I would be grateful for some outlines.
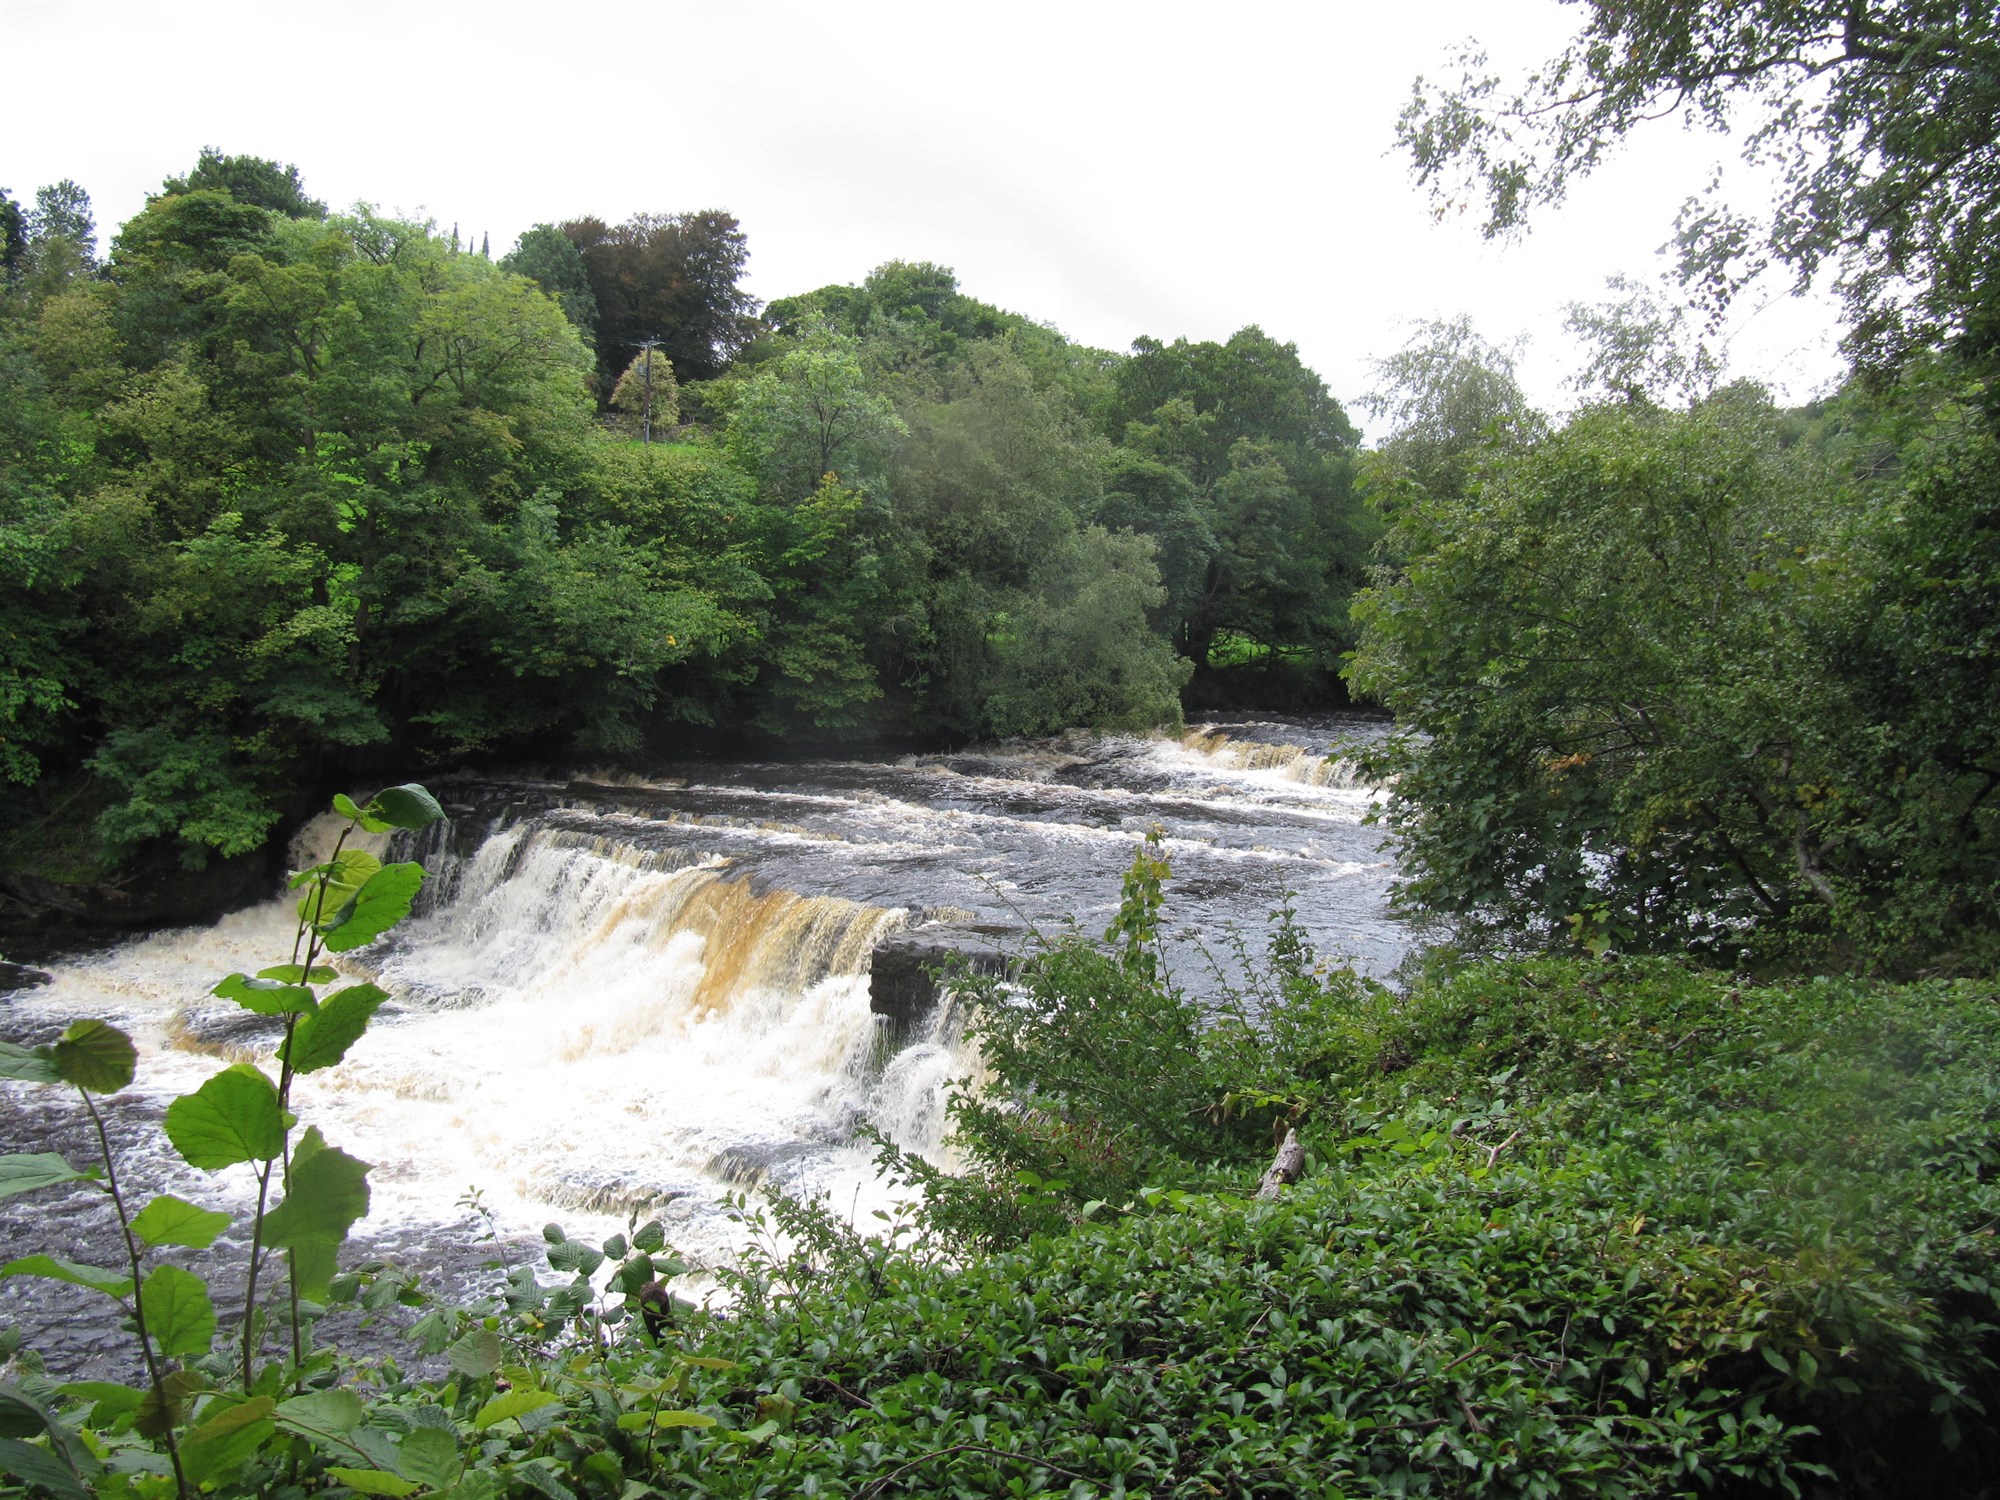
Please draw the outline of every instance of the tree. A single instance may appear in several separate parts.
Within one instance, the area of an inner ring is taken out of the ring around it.
[[[36,196],[36,206],[28,220],[30,242],[38,246],[54,241],[67,241],[79,251],[86,267],[94,266],[96,261],[95,222],[88,193],[73,180],[65,179],[55,184],[38,188]]]
[[[118,333],[126,343],[126,361],[142,369],[193,352],[204,358],[223,358],[220,340],[226,338],[226,292],[235,256],[269,252],[276,224],[269,211],[239,201],[224,191],[204,189],[159,197],[123,227],[114,245],[111,273],[120,290],[114,315]]]
[[[608,404],[627,434],[633,436],[648,435],[673,426],[679,419],[678,388],[670,361],[656,350],[642,350],[619,377]]]
[[[178,845],[189,860],[253,848],[273,825],[290,787],[330,754],[352,756],[374,746],[457,748],[545,734],[602,746],[630,745],[668,667],[717,637],[699,593],[662,579],[653,554],[611,525],[563,522],[563,487],[580,483],[593,433],[585,384],[588,356],[552,302],[478,257],[455,255],[421,228],[371,216],[286,219],[206,188],[157,198],[120,236],[110,275],[44,302],[35,331],[38,364],[71,422],[62,448],[45,446],[41,481],[62,498],[63,535],[89,584],[69,650],[91,668],[69,696],[80,743],[69,755],[94,767],[98,834],[115,854],[158,840]]]
[[[97,266],[95,224],[88,192],[70,179],[37,189],[35,207],[25,215],[25,238],[22,277],[28,303],[33,305],[57,293],[79,277],[93,273]]]
[[[1406,770],[1390,809],[1412,859],[1409,895],[1519,942],[1573,934],[1596,946],[1819,944],[1814,959],[1990,967],[2000,878],[2000,707],[1991,690],[1995,452],[2000,449],[2000,288],[1993,271],[2000,173],[2000,20],[1989,8],[1900,0],[1593,3],[1580,38],[1511,96],[1473,65],[1454,91],[1420,90],[1402,125],[1421,177],[1442,195],[1468,177],[1487,198],[1489,234],[1515,228],[1651,114],[1679,112],[1714,127],[1746,122],[1748,154],[1777,164],[1784,187],[1760,223],[1733,217],[1712,199],[1683,211],[1680,272],[1712,312],[1764,264],[1789,267],[1801,285],[1830,268],[1848,300],[1850,347],[1870,379],[1819,410],[1781,418],[1752,393],[1728,388],[1678,414],[1646,400],[1663,314],[1634,300],[1577,319],[1601,344],[1593,373],[1627,400],[1587,411],[1545,442],[1489,450],[1460,497],[1430,495],[1399,514],[1396,544],[1406,564],[1356,605],[1365,630],[1353,674],[1420,734],[1388,758]]]
[[[1768,265],[1785,267],[1801,288],[1831,267],[1848,306],[1852,351],[1881,368],[1940,338],[1957,340],[1982,361],[2000,349],[2000,25],[1993,6],[1934,0],[1588,0],[1586,25],[1567,47],[1511,92],[1470,53],[1454,86],[1440,90],[1419,81],[1398,133],[1443,215],[1466,192],[1484,200],[1487,235],[1511,232],[1601,164],[1618,141],[1647,121],[1672,115],[1717,131],[1739,129],[1746,158],[1774,166],[1781,185],[1767,213],[1755,217],[1730,210],[1714,192],[1682,210],[1677,239],[1682,275],[1713,310]]]
[[[30,786],[42,777],[45,757],[60,747],[64,722],[86,668],[73,649],[79,621],[72,592],[80,577],[68,516],[49,483],[46,456],[59,440],[64,421],[23,338],[0,323],[0,782]]]
[[[1164,592],[1157,619],[1162,634],[1171,639],[1178,624],[1193,613],[1206,588],[1210,560],[1218,551],[1218,541],[1191,482],[1180,468],[1122,448],[1116,451],[1105,476],[1103,493],[1092,518],[1108,530],[1133,532],[1153,539]]]
[[[1091,527],[1072,534],[1037,567],[1027,587],[995,625],[995,668],[983,685],[983,728],[1000,735],[1044,735],[1078,724],[1137,732],[1181,723],[1180,691],[1192,671],[1147,624],[1147,614],[1161,602],[1158,576],[1147,539]]]
[[[1533,437],[1541,426],[1518,383],[1514,355],[1481,337],[1466,316],[1447,321],[1419,320],[1403,350],[1375,362],[1376,391],[1365,402],[1373,415],[1390,419],[1391,430],[1378,446],[1375,479],[1378,497],[1395,485],[1414,485],[1427,495],[1452,498],[1464,495],[1478,457],[1488,446],[1518,443]]]
[[[646,339],[657,339],[683,381],[703,381],[718,377],[751,331],[758,303],[738,286],[748,255],[746,240],[734,217],[718,210],[672,215],[640,214],[614,228],[593,217],[565,222],[559,229],[579,251],[595,306],[600,375],[605,389],[612,385],[631,348]]]
[[[757,723],[777,733],[808,726],[819,732],[852,733],[868,728],[863,709],[884,695],[868,652],[882,621],[896,610],[882,547],[887,520],[882,509],[829,473],[802,502],[769,512],[768,571],[773,597],[759,650],[762,660],[755,689]]]
[[[1169,617],[1163,621],[1178,651],[1203,671],[1219,638],[1229,633],[1268,650],[1292,649],[1323,659],[1345,646],[1347,597],[1359,582],[1368,543],[1366,520],[1352,494],[1352,456],[1359,436],[1320,378],[1299,360],[1296,349],[1251,326],[1224,343],[1139,339],[1132,358],[1116,370],[1110,421],[1135,459],[1179,472],[1190,489],[1191,513],[1129,463],[1113,481],[1111,515],[1156,511],[1162,530],[1145,532],[1156,540],[1168,583]]]
[[[503,270],[531,279],[558,302],[570,323],[579,330],[587,342],[594,343],[597,315],[590,279],[580,252],[567,236],[553,225],[539,224],[521,234],[516,246],[499,262]]]
[[[879,494],[885,480],[886,466],[896,441],[907,429],[888,398],[872,389],[861,367],[857,342],[823,328],[745,377],[726,394],[725,446],[732,459],[759,480],[767,503],[797,504],[819,488],[822,478],[836,473],[850,489]]]
[[[293,218],[325,218],[327,211],[325,203],[307,196],[297,167],[249,155],[225,155],[214,146],[204,146],[193,169],[181,176],[166,178],[161,189],[164,194],[181,194],[197,191],[227,192],[235,201]]]
[[[1318,470],[1354,449],[1359,435],[1318,375],[1300,362],[1295,345],[1280,343],[1254,326],[1241,329],[1223,344],[1177,340],[1169,346],[1147,337],[1134,342],[1132,356],[1116,372],[1117,399],[1111,415],[1112,433],[1134,446],[1172,456],[1201,490],[1208,491],[1228,467],[1235,444],[1243,439],[1276,443],[1289,472],[1310,486]],[[1134,428],[1161,427],[1163,411],[1174,401],[1185,402],[1143,446],[1133,444]]]
[[[1818,652],[1851,583],[1830,549],[1838,530],[1823,496],[1839,493],[1834,477],[1802,454],[1780,450],[1769,403],[1732,391],[1685,415],[1638,407],[1596,407],[1533,447],[1494,454],[1470,496],[1418,494],[1399,517],[1393,544],[1408,562],[1356,600],[1363,636],[1350,670],[1355,686],[1391,707],[1409,738],[1391,758],[1402,777],[1388,818],[1403,843],[1405,903],[1457,920],[1467,935],[1559,942],[1581,921],[1632,948],[1719,944],[1743,921],[1820,924],[1848,897],[1828,895],[1841,805],[1856,792],[1835,741],[1858,715]]]
[[[887,642],[886,669],[913,692],[913,711],[923,727],[977,733],[987,728],[989,695],[1012,622],[1053,558],[1066,552],[1097,499],[1107,449],[1059,385],[1043,385],[1009,337],[971,343],[933,380],[918,382],[903,408],[909,432],[895,454],[888,491],[896,523],[922,560],[923,576],[908,623]]]
[[[22,208],[4,189],[0,189],[0,289],[10,288],[25,267],[29,243],[28,217]]]
[[[1566,308],[1565,329],[1583,341],[1590,352],[1587,364],[1569,382],[1577,390],[1635,402],[1678,397],[1694,401],[1711,393],[1719,379],[1722,365],[1710,349],[1689,331],[1686,309],[1668,305],[1650,288],[1623,276],[1612,276],[1606,286],[1612,297],[1597,304],[1570,303]]]
[[[871,366],[886,374],[933,379],[943,376],[969,345],[1033,327],[1028,320],[968,296],[960,290],[953,271],[931,262],[889,261],[875,268],[859,287],[834,285],[771,304],[765,320],[779,334],[798,338],[815,326],[828,326],[864,342]]]

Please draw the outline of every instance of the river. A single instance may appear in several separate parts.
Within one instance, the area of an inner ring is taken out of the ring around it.
[[[1103,931],[1138,841],[1157,826],[1172,870],[1165,916],[1171,974],[1198,993],[1231,969],[1232,933],[1259,950],[1269,914],[1289,894],[1320,955],[1386,976],[1407,946],[1384,906],[1392,866],[1366,816],[1381,796],[1328,747],[1377,739],[1386,726],[1360,717],[1198,722],[1179,738],[1082,734],[962,753],[871,759],[665,765],[633,773],[492,774],[431,782],[452,818],[413,853],[432,873],[416,915],[377,947],[343,959],[344,975],[375,979],[394,997],[339,1068],[298,1080],[294,1108],[334,1143],[376,1165],[360,1250],[412,1262],[457,1293],[481,1282],[486,1253],[461,1199],[475,1189],[504,1237],[532,1236],[549,1219],[594,1237],[658,1215],[678,1251],[698,1265],[728,1258],[742,1232],[722,1202],[728,1192],[774,1184],[863,1217],[892,1198],[856,1133],[863,1123],[940,1160],[945,1090],[972,1064],[945,1010],[896,1031],[870,1008],[870,956],[886,941],[1019,950],[1030,931]],[[241,1211],[251,1203],[247,1168],[200,1174],[177,1162],[153,1129],[166,1104],[228,1060],[270,1061],[271,1025],[206,995],[221,976],[284,961],[291,949],[292,899],[274,899],[203,928],[161,932],[49,964],[52,983],[0,998],[0,1035],[37,1043],[79,1016],[102,1016],[133,1032],[141,1051],[137,1082],[109,1110],[127,1178]],[[109,1368],[111,1335],[63,1316],[89,1293],[16,1279],[0,1285],[0,1319],[16,1318],[65,1371]],[[0,1253],[102,1254],[102,1206],[89,1192],[9,1200],[0,1221]],[[0,1113],[10,1150],[89,1151],[71,1098],[5,1083]],[[331,818],[299,831],[295,860],[323,856]],[[227,1239],[199,1262],[219,1267],[242,1250]]]

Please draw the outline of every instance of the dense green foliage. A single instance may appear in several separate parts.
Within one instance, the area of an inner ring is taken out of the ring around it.
[[[1218,1011],[1164,984],[1148,940],[1162,867],[1142,853],[1111,947],[1068,938],[1029,960],[1017,993],[987,985],[972,1019],[997,1078],[956,1107],[968,1177],[915,1168],[928,1208],[912,1233],[868,1241],[827,1215],[793,1215],[813,1258],[765,1268],[788,1296],[713,1330],[710,1347],[745,1362],[748,1389],[803,1404],[752,1494],[817,1480],[826,1493],[859,1493],[887,1468],[912,1492],[1231,1494],[1685,1494],[1799,1490],[1821,1476],[1844,1494],[1977,1493],[1996,1455],[1994,1168],[2000,1157],[2000,998],[1990,984],[1748,983],[1659,961],[1536,961],[1428,971],[1401,995],[1316,966],[1281,921],[1272,964]],[[1245,1200],[1274,1123],[1301,1131],[1311,1150],[1306,1178],[1274,1205]],[[934,1259],[936,1234],[969,1258]]]
[[[1753,393],[1729,390],[1682,414],[1632,404],[1591,409],[1533,448],[1492,456],[1474,499],[1416,499],[1399,516],[1395,547],[1409,562],[1359,602],[1365,637],[1352,672],[1426,739],[1406,739],[1386,760],[1403,774],[1390,818],[1405,839],[1408,902],[1505,935],[1734,952],[1755,928],[1939,960],[1989,927],[2000,882],[2000,829],[1990,797],[1996,710],[1987,663],[1997,575],[1990,554],[1993,432],[1946,392],[1884,453],[1888,421],[1855,400],[1836,408],[1814,440],[1785,444],[1779,414]],[[1871,482],[1853,472],[1857,447],[1889,471]]]
[[[11,868],[72,879],[164,854],[190,864],[256,849],[329,778],[485,752],[636,754],[692,723],[787,736],[1016,734],[1177,723],[1182,686],[1223,634],[1243,653],[1298,656],[1326,693],[1371,529],[1349,483],[1354,430],[1293,350],[1249,329],[1225,345],[1143,344],[1123,361],[970,299],[936,266],[885,265],[860,288],[830,288],[778,306],[763,324],[737,283],[748,250],[732,219],[716,213],[536,227],[497,265],[419,226],[318,205],[290,167],[209,150],[120,231],[100,266],[87,195],[65,182],[7,218],[9,276],[0,304],[0,811]],[[642,338],[654,340],[654,421],[646,427]]]
[[[1785,165],[1784,190],[1761,228],[1701,208],[1683,227],[1684,270],[1720,305],[1759,259],[1778,260],[1808,280],[1823,264],[1840,267],[1866,372],[1831,402],[1787,415],[1745,388],[1703,393],[1714,363],[1674,340],[1675,315],[1637,296],[1574,318],[1598,349],[1585,385],[1612,393],[1545,438],[1514,420],[1448,446],[1450,468],[1404,463],[1384,489],[1396,516],[1386,566],[1355,606],[1362,633],[1349,680],[1396,712],[1406,736],[1379,764],[1400,776],[1388,821],[1404,838],[1406,907],[1451,918],[1476,942],[1674,951],[1692,944],[1714,958],[1990,970],[2000,921],[2000,701],[1994,695],[2000,409],[1990,240],[1996,184],[1993,16],[1985,9],[1917,4],[1697,6],[1595,5],[1578,40],[1507,102],[1475,68],[1454,92],[1420,92],[1403,125],[1421,175],[1436,185],[1468,173],[1491,198],[1493,233],[1515,225],[1659,108],[1688,108],[1710,123],[1752,114],[1751,149]],[[1656,406],[1660,386],[1697,391],[1683,410]],[[1396,438],[1427,452],[1421,425]]]

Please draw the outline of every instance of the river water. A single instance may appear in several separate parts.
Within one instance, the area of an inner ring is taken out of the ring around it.
[[[1179,738],[1082,735],[971,752],[876,759],[659,766],[651,774],[496,775],[431,783],[453,816],[414,853],[432,873],[416,916],[375,948],[342,959],[343,976],[375,979],[394,997],[340,1067],[297,1080],[294,1108],[332,1142],[376,1165],[361,1250],[415,1263],[458,1292],[478,1281],[484,1250],[460,1198],[475,1189],[505,1237],[530,1236],[551,1218],[592,1237],[659,1215],[677,1249],[698,1265],[727,1259],[742,1233],[721,1199],[771,1182],[863,1217],[891,1199],[856,1131],[865,1125],[940,1160],[945,1089],[973,1065],[946,1012],[894,1035],[870,1008],[869,957],[878,944],[917,938],[1019,950],[1031,931],[1103,931],[1139,839],[1158,827],[1172,872],[1165,916],[1171,974],[1199,993],[1232,967],[1233,933],[1254,952],[1287,892],[1321,956],[1386,976],[1407,944],[1384,910],[1391,864],[1366,816],[1381,796],[1328,748],[1379,738],[1379,720],[1324,718],[1200,722]],[[201,928],[163,932],[49,965],[53,983],[3,998],[0,1035],[36,1043],[80,1016],[102,1016],[131,1031],[142,1049],[136,1084],[108,1110],[127,1178],[239,1211],[251,1204],[248,1168],[201,1174],[177,1162],[153,1128],[165,1106],[228,1059],[270,1063],[270,1024],[205,996],[219,978],[288,959],[295,916],[288,896]],[[0,1257],[46,1249],[88,1258],[104,1226],[96,1194],[44,1195],[0,1204]],[[104,1367],[106,1342],[64,1315],[86,1293],[18,1279],[0,1284],[0,1319],[18,1318],[61,1369]],[[91,1153],[71,1099],[5,1083],[0,1114],[8,1149]],[[292,852],[300,864],[325,855],[332,819],[302,829]],[[226,1238],[207,1259],[218,1266],[242,1251]]]

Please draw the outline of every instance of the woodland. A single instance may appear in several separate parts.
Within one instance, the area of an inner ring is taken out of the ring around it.
[[[1657,116],[1680,114],[1771,169],[1779,188],[1753,212],[1715,196],[1681,210],[1674,281],[1575,308],[1577,406],[1541,413],[1470,321],[1431,324],[1377,367],[1372,449],[1294,348],[1263,331],[1091,351],[912,262],[758,308],[737,289],[748,246],[720,211],[540,225],[498,259],[432,227],[325,209],[289,166],[208,151],[98,252],[87,196],[70,182],[0,206],[0,773],[8,871],[53,885],[250,855],[331,791],[484,756],[643,757],[690,735],[789,744],[1147,730],[1209,702],[1367,703],[1398,731],[1369,757],[1421,950],[1389,986],[1315,955],[1285,909],[1224,996],[1191,997],[1160,961],[1173,872],[1156,841],[1139,846],[1109,930],[1048,935],[1006,972],[951,975],[987,1076],[954,1094],[952,1170],[878,1142],[908,1206],[869,1225],[780,1194],[741,1206],[751,1239],[722,1313],[693,1306],[658,1222],[586,1244],[560,1227],[483,1302],[451,1303],[392,1263],[339,1261],[369,1170],[290,1113],[293,1075],[336,1065],[386,997],[335,969],[407,913],[424,872],[343,854],[301,874],[298,949],[215,990],[284,1028],[270,1070],[239,1062],[168,1108],[163,1133],[184,1161],[260,1173],[246,1288],[207,1285],[172,1259],[223,1234],[227,1216],[138,1190],[114,1158],[0,1157],[4,1192],[103,1191],[121,1227],[95,1266],[28,1254],[0,1273],[62,1280],[133,1331],[133,1383],[70,1381],[1,1335],[0,1491],[67,1500],[254,1495],[642,1500],[643,1496],[1992,1496],[2000,1456],[2000,24],[1988,7],[1917,0],[1588,0],[1571,43],[1525,79],[1494,77],[1476,51],[1416,90],[1399,126],[1418,189],[1502,237],[1533,221]],[[1852,366],[1841,388],[1801,408],[1719,376],[1704,339],[1757,275],[1838,291]],[[90,1020],[36,1046],[5,1044],[0,1072],[91,1114],[133,1080],[131,1040]],[[422,829],[441,814],[421,785],[335,800],[352,829]],[[346,1353],[316,1325],[333,1308],[411,1323],[406,1358]]]
[[[22,858],[75,880],[169,848],[188,866],[257,849],[332,777],[488,755],[627,755],[721,741],[944,740],[1178,723],[1184,691],[1229,694],[1229,667],[1295,702],[1336,700],[1348,605],[1382,527],[1356,493],[1357,430],[1292,347],[1249,327],[1222,344],[1145,340],[1116,358],[970,298],[936,265],[890,263],[856,287],[829,287],[758,310],[737,286],[749,250],[733,218],[713,212],[538,226],[497,262],[425,226],[324,210],[289,167],[211,152],[119,231],[100,264],[86,195],[66,182],[8,208],[7,313],[0,335],[7,432],[0,820]]]

